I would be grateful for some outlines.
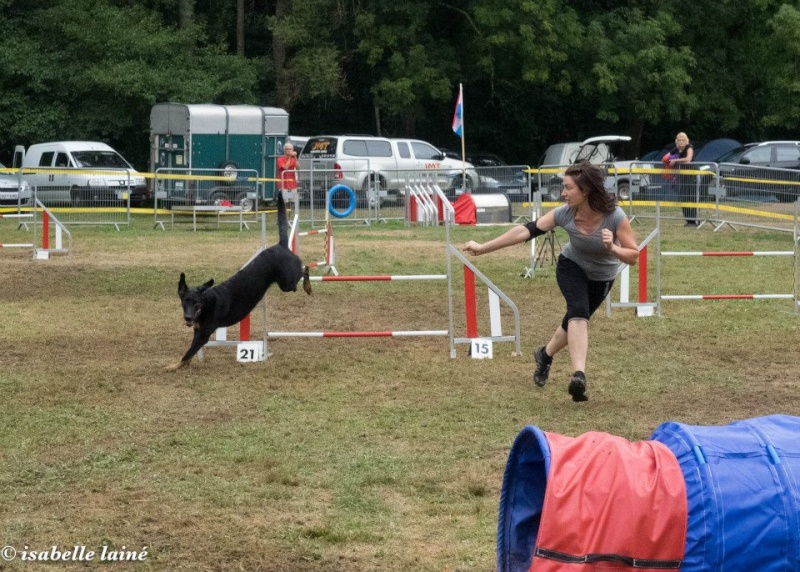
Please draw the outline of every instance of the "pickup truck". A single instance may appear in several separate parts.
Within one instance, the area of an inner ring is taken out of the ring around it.
[[[574,142],[554,144],[549,147],[540,161],[540,168],[555,167],[565,167],[585,160],[607,168],[609,173],[605,181],[607,191],[616,194],[620,201],[627,201],[650,185],[649,175],[633,174],[629,172],[635,161],[618,161],[611,148],[616,144],[632,140],[629,136],[610,135],[589,138],[581,142]],[[560,200],[563,173],[541,175],[542,199],[555,201]],[[638,163],[638,167],[647,166]]]
[[[325,192],[337,184],[343,184],[355,191],[358,207],[371,206],[378,202],[390,204],[401,204],[407,181],[432,177],[452,200],[464,189],[476,189],[480,180],[473,166],[469,163],[447,157],[438,149],[429,143],[415,139],[385,138],[363,135],[313,136],[306,143],[298,157],[298,180],[300,193],[311,193],[315,202],[322,203],[325,199]]]

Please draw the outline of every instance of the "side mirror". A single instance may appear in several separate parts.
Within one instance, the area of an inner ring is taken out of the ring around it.
[[[747,165],[751,163],[749,157],[742,157],[739,162],[740,164]]]

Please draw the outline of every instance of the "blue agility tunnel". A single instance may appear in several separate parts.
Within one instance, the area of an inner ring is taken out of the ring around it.
[[[656,428],[649,441],[632,442],[603,433],[586,433],[575,438],[549,433],[531,425],[520,432],[509,453],[500,500],[497,546],[497,567],[499,572],[585,572],[610,569],[655,570],[676,569],[693,572],[800,572],[800,417],[774,415],[715,427],[693,426],[669,421]]]
[[[773,415],[734,423],[719,427],[693,426],[669,421],[656,428],[650,439],[664,443],[674,453],[681,467],[686,484],[688,507],[688,524],[684,562],[681,569],[687,571],[743,571],[776,572],[800,571],[800,417]]]

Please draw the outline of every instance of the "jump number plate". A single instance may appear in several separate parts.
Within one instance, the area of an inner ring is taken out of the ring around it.
[[[479,338],[471,339],[471,347],[470,354],[473,359],[493,359],[493,343],[491,339]]]
[[[241,342],[237,344],[237,361],[243,363],[247,363],[264,361],[265,357],[264,345],[263,341],[250,341],[246,342]]]

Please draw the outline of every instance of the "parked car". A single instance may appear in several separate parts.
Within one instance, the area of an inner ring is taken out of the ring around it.
[[[9,207],[26,206],[30,204],[32,199],[32,194],[29,186],[25,180],[21,180],[18,174],[0,163],[0,206],[5,207]]]
[[[359,206],[367,206],[379,201],[396,205],[405,193],[405,187],[408,177],[418,177],[430,174],[449,197],[454,198],[462,188],[474,189],[478,187],[479,177],[472,165],[446,156],[438,149],[429,143],[414,139],[386,138],[363,135],[336,135],[311,137],[299,155],[299,165],[298,180],[300,192],[304,194],[313,191],[314,200],[318,202],[324,201],[325,192],[336,184],[344,184],[355,192]]]
[[[451,158],[457,160],[462,160],[461,152],[451,149],[439,146],[436,148],[446,157]]]
[[[605,181],[605,186],[608,191],[616,194],[621,201],[629,200],[637,191],[642,192],[650,183],[649,176],[629,172],[634,163],[633,161],[619,161],[611,147],[631,140],[629,136],[610,135],[589,138],[582,142],[561,143],[549,146],[540,160],[539,167],[563,167],[583,161],[588,161],[593,164],[602,165],[609,167],[609,173]],[[555,175],[543,175],[541,189],[544,200],[560,200],[563,177],[563,172]],[[643,166],[637,162],[636,166]]]
[[[494,193],[505,193],[511,202],[518,202],[528,200],[530,188],[526,165],[510,165],[496,154],[481,152],[466,153],[466,160],[474,166],[480,178],[479,192]]]
[[[36,190],[36,197],[47,205],[70,205],[75,206],[86,204],[97,206],[102,203],[117,203],[129,197],[132,206],[139,206],[147,197],[149,191],[144,178],[117,152],[106,143],[82,141],[63,141],[31,145],[27,150],[22,146],[16,146],[14,156],[14,168],[32,169],[32,173],[23,175],[25,181]]]
[[[733,150],[742,147],[742,143],[734,139],[728,138],[718,138],[696,146],[693,158],[693,162],[698,163],[717,163],[721,157]],[[660,162],[661,157],[657,158]]]
[[[709,182],[704,188],[719,186],[724,196],[731,198],[747,198],[755,200],[793,202],[800,197],[800,147],[800,141],[768,141],[757,143],[751,143],[735,148],[718,159],[719,169],[719,180],[714,177],[709,177]]]
[[[287,137],[286,142],[292,144],[295,151],[298,153],[302,150],[310,138],[311,137],[305,136],[299,136],[291,135]]]

